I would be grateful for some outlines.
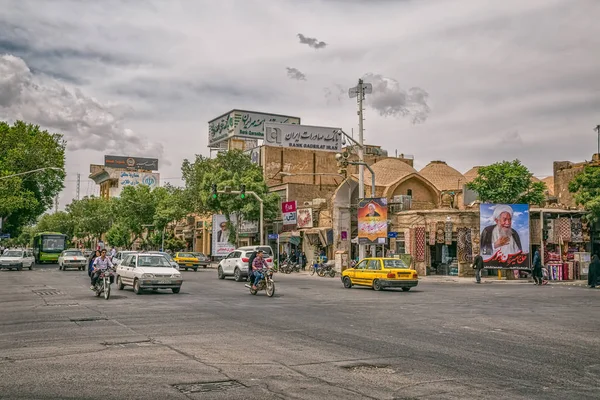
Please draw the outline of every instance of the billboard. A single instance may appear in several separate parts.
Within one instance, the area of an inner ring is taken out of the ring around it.
[[[297,212],[297,226],[299,229],[302,228],[312,228],[313,226],[313,213],[311,208],[306,208],[302,209],[298,209]]]
[[[480,204],[480,253],[483,259],[485,268],[496,269],[527,269],[531,268],[529,245],[530,232],[529,227],[529,204]]]
[[[300,118],[296,117],[239,110],[233,110],[213,120],[209,121],[209,146],[213,146],[222,141],[234,137],[241,137],[255,139],[264,139],[265,129],[265,123],[277,123],[300,124]]]
[[[148,173],[128,171],[123,171],[119,173],[119,189],[128,186],[146,185],[153,189],[159,186],[160,178],[160,173]]]
[[[106,167],[119,168],[131,170],[145,170],[154,171],[158,170],[158,159],[150,158],[135,157],[119,156],[105,155],[105,160],[104,164]]]
[[[216,257],[222,257],[226,256],[230,253],[235,250],[235,245],[231,242],[235,240],[234,238],[230,238],[230,232],[227,226],[227,221],[225,215],[219,215],[213,215],[212,225],[213,229],[212,234],[212,255]]]
[[[342,146],[341,129],[337,128],[281,123],[279,124],[265,123],[265,145],[280,147],[305,149],[326,151],[341,152]]]
[[[387,222],[387,198],[369,198],[359,200],[358,209],[358,238],[359,244],[386,244],[387,232],[388,227]]]
[[[297,225],[297,210],[296,201],[291,201],[287,202],[282,202],[282,214],[283,224],[284,228]]]

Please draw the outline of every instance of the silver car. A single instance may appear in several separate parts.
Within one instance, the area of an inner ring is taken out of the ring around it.
[[[24,268],[27,268],[32,271],[35,261],[32,250],[26,249],[9,249],[4,252],[0,257],[0,268],[5,268],[10,270],[15,269],[20,271]]]

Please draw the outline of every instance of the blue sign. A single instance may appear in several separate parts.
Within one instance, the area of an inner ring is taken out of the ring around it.
[[[277,240],[278,238],[278,234],[269,234],[268,237],[269,240]]]
[[[0,234],[0,239],[10,239],[11,235],[8,233],[4,234]]]
[[[397,238],[397,232],[388,232],[388,238]]]

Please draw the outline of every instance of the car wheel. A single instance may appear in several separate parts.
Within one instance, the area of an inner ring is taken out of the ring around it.
[[[22,271],[23,267],[22,265],[18,267],[17,266],[17,271]]]
[[[402,287],[402,291],[406,292],[410,291],[411,288],[409,287]]]
[[[122,279],[119,275],[117,278],[117,286],[118,290],[123,290],[125,286],[122,281]]]
[[[204,265],[203,268],[206,269],[207,267],[207,265]]]
[[[142,288],[141,290],[140,284],[138,279],[135,279],[134,282],[133,286],[133,290],[135,294],[140,295],[142,292]]]
[[[188,268],[184,268],[185,271],[188,271]]]
[[[219,266],[218,269],[218,278],[220,279],[224,279],[225,277],[225,275],[224,274],[221,266]]]
[[[34,266],[34,263],[31,263],[29,267],[29,270],[32,271]]]
[[[375,279],[373,282],[373,288],[375,291],[379,291],[382,290],[382,287],[379,281],[380,280]]]
[[[181,288],[172,288],[172,292],[175,294],[178,294],[179,293]]]
[[[347,276],[343,278],[343,283],[345,288],[349,288],[348,289],[352,287],[352,283],[350,278]]]
[[[242,281],[241,272],[237,266],[234,272],[234,278],[236,282],[240,282]]]
[[[195,273],[196,272],[198,271],[198,270],[197,266],[196,268],[193,269]]]

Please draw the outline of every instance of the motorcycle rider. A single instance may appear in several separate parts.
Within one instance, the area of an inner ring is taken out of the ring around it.
[[[107,250],[102,248],[101,252],[101,256],[95,259],[93,265],[93,273],[91,279],[91,285],[90,289],[95,291],[95,285],[98,279],[101,272],[109,268],[113,268],[113,264],[110,258],[106,256]]]
[[[266,262],[263,257],[263,250],[258,250],[255,257],[252,265],[253,273],[255,278],[252,284],[252,289],[257,290],[256,286],[264,277],[262,272],[263,268],[268,268],[268,264]]]

